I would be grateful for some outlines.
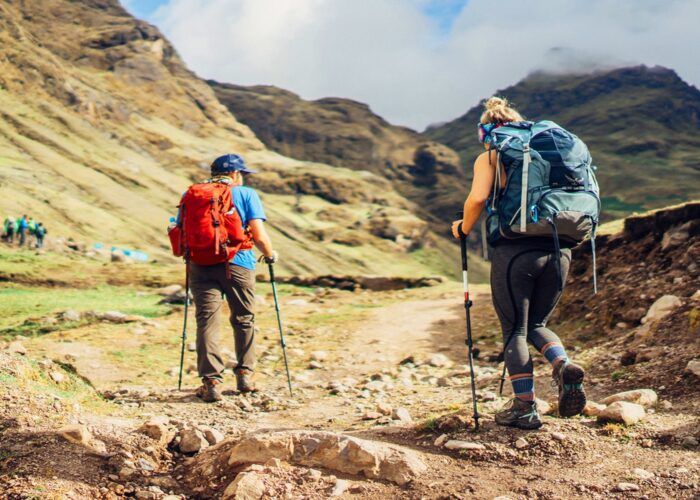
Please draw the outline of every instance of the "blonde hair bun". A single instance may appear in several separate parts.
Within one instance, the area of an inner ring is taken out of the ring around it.
[[[487,100],[484,104],[485,111],[481,114],[480,122],[484,124],[491,123],[506,123],[510,122],[523,121],[523,118],[517,110],[515,110],[507,99],[503,97],[493,96]]]

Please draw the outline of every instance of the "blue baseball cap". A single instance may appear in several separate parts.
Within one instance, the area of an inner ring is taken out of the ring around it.
[[[210,168],[212,174],[217,174],[230,173],[236,171],[247,174],[257,173],[257,171],[248,169],[243,158],[239,155],[235,154],[228,154],[219,157],[212,163]]]

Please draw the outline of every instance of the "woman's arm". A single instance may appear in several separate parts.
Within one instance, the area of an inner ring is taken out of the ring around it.
[[[463,221],[455,221],[452,226],[452,232],[455,238],[459,238],[458,227],[461,222],[462,231],[465,235],[469,233],[478,220],[485,206],[493,186],[495,171],[494,167],[491,165],[488,152],[483,152],[477,159],[474,164],[474,175],[470,192],[464,204],[464,216]]]

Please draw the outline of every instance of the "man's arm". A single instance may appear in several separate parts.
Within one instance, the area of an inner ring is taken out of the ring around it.
[[[273,257],[274,253],[270,238],[266,230],[262,219],[252,219],[247,223],[251,232],[255,246],[267,258]]]

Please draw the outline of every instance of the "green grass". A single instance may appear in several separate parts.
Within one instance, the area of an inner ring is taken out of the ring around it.
[[[0,289],[0,332],[20,325],[28,318],[41,317],[56,312],[71,309],[81,312],[88,311],[115,311],[148,317],[157,317],[166,314],[169,310],[168,306],[158,304],[161,297],[151,294],[141,294],[137,289],[104,285],[91,289],[59,289],[42,287],[32,288],[17,286],[8,286]]]
[[[629,203],[622,200],[615,196],[610,197],[602,197],[601,200],[602,206],[604,211],[611,212],[620,212],[624,213],[639,212],[646,210],[644,206],[640,204],[634,203]]]
[[[62,372],[66,377],[59,385],[51,379],[47,371],[39,367],[38,362],[29,358],[19,357],[13,369],[13,374],[0,370],[0,386],[19,388],[37,394],[43,394],[58,398],[65,402],[78,403],[85,407],[101,412],[108,411],[110,406],[96,393],[93,387],[68,366],[55,366],[52,371]]]

